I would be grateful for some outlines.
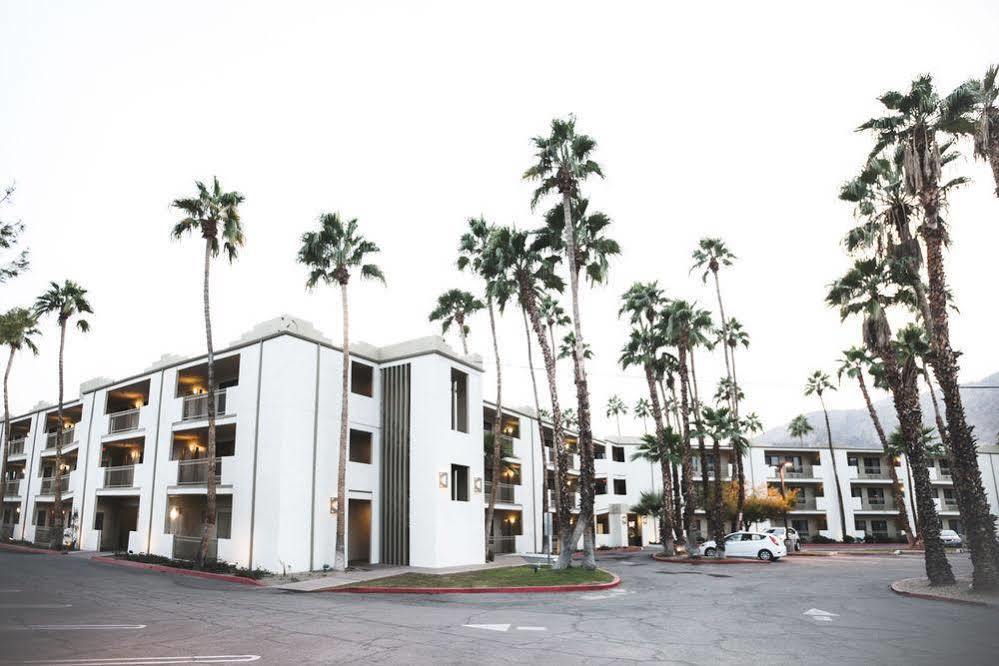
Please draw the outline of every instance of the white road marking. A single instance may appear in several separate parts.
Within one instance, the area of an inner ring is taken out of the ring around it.
[[[22,592],[22,590],[16,589],[0,589],[0,593],[18,593]]]
[[[509,624],[464,624],[463,627],[487,630],[504,632],[508,631],[511,625]]]
[[[131,625],[121,624],[87,625],[81,624],[53,625],[28,625],[20,629],[31,630],[103,630],[126,629],[144,629],[148,625],[142,624]],[[70,663],[77,663],[75,661]]]
[[[61,666],[75,665],[84,666],[136,666],[182,664],[207,664],[244,663],[258,661],[261,655],[201,655],[199,656],[152,657],[130,657],[86,659],[42,660],[29,661],[23,663],[40,665]]]
[[[816,621],[825,622],[831,622],[833,617],[838,617],[838,614],[833,613],[816,608],[812,608],[802,614],[809,617]]]
[[[536,626],[519,626],[515,629],[522,631],[547,631],[546,627]]]
[[[599,594],[589,594],[578,597],[583,600],[600,600],[612,598],[632,593],[632,591],[619,588],[611,589],[607,593]]]
[[[0,609],[44,609],[67,608],[71,607],[71,604],[0,604]]]

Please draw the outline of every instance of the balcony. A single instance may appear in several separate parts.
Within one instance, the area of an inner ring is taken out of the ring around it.
[[[811,498],[798,496],[799,497],[791,508],[791,511],[813,511],[817,510],[816,498],[812,497]]]
[[[724,464],[722,467],[722,478],[732,478],[732,464]],[[700,478],[701,474],[699,462],[697,458],[693,458],[694,463],[692,471],[692,476]],[[715,477],[715,466],[709,464],[708,468],[709,478],[714,479]]]
[[[515,484],[501,483],[498,484],[496,502],[515,503]],[[485,481],[484,493],[484,497],[487,498],[491,495],[492,481]]]
[[[118,488],[133,488],[135,467],[134,465],[126,465],[124,466],[108,467],[104,468],[104,482],[103,487],[107,489]]]
[[[577,492],[570,492],[570,509],[578,509],[580,502],[580,494]],[[553,490],[549,490],[549,506],[552,511],[555,510],[557,499],[557,493]]]
[[[172,552],[173,558],[192,561],[196,559],[198,551],[200,547],[201,537],[174,535]],[[217,539],[210,539],[208,543],[207,560],[217,560]]]
[[[204,459],[180,461],[178,463],[177,485],[207,485],[208,460]],[[215,476],[216,482],[220,482],[221,478],[222,460],[217,458],[215,462]]]
[[[850,478],[854,478],[868,480],[887,480],[890,478],[888,470],[882,467],[868,467],[852,467],[853,473]]]
[[[140,412],[141,411],[137,408],[127,410],[109,414],[109,434],[118,434],[133,431],[138,429]]]
[[[890,511],[896,509],[894,503],[886,498],[884,499],[873,499],[865,497],[856,499],[860,499],[860,505],[859,510],[864,511]]]
[[[181,417],[183,421],[203,420],[208,418],[208,393],[203,394],[184,396],[182,406],[182,413]],[[226,411],[227,404],[226,395],[227,389],[218,389],[215,394],[215,403],[216,417],[219,417],[228,415]]]
[[[958,511],[958,504],[956,498],[945,498],[947,497],[941,499],[941,505],[939,510],[946,511]]]
[[[514,444],[512,438],[501,434],[500,439],[501,457],[505,459],[510,458],[517,459],[514,450]]]
[[[62,447],[64,448],[75,442],[76,440],[75,425],[62,431]],[[46,440],[45,451],[56,450],[56,440],[59,433],[57,432],[47,433]]]
[[[20,478],[16,479],[7,479],[5,486],[5,496],[10,497],[16,497],[20,495]]]
[[[9,442],[9,449],[8,456],[13,456],[24,455],[24,450],[26,438],[22,437],[23,438],[14,439]]]
[[[54,495],[55,489],[55,477],[49,477],[41,479],[39,495]],[[65,473],[60,478],[61,493],[67,493],[69,489],[69,473]]]

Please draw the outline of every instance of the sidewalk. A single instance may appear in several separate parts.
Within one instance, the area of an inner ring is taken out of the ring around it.
[[[270,588],[296,592],[314,592],[351,584],[408,573],[447,574],[521,565],[526,563],[521,555],[498,555],[493,563],[476,564],[451,567],[435,568],[387,565],[367,565],[348,572],[303,572],[299,574],[289,574],[289,577],[310,577],[296,582],[282,582],[278,579],[271,581],[264,579],[260,581]]]

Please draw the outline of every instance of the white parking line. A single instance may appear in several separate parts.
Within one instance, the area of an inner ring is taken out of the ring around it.
[[[142,624],[131,625],[121,624],[109,624],[97,625],[91,624],[87,625],[81,624],[67,624],[65,625],[51,624],[45,625],[30,625],[15,628],[15,629],[32,630],[102,630],[129,629],[144,629],[148,625]]]
[[[195,656],[155,657],[131,657],[84,659],[40,660],[23,662],[27,664],[62,666],[76,665],[83,666],[136,666],[182,664],[217,664],[254,662],[260,659],[260,655],[199,655]]]
[[[67,608],[71,607],[71,604],[0,604],[0,609],[44,609]]]
[[[547,631],[546,627],[536,626],[519,626],[515,629],[522,631]]]

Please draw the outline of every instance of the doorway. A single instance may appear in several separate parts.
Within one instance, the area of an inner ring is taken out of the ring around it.
[[[128,551],[129,533],[137,530],[137,517],[140,499],[136,496],[121,496],[115,497],[107,496],[98,498],[94,519],[94,529],[100,531],[100,551]]]
[[[627,513],[628,541],[628,546],[642,546],[643,517],[634,513]]]
[[[370,499],[348,499],[347,539],[349,564],[370,564],[371,520],[372,512]]]

